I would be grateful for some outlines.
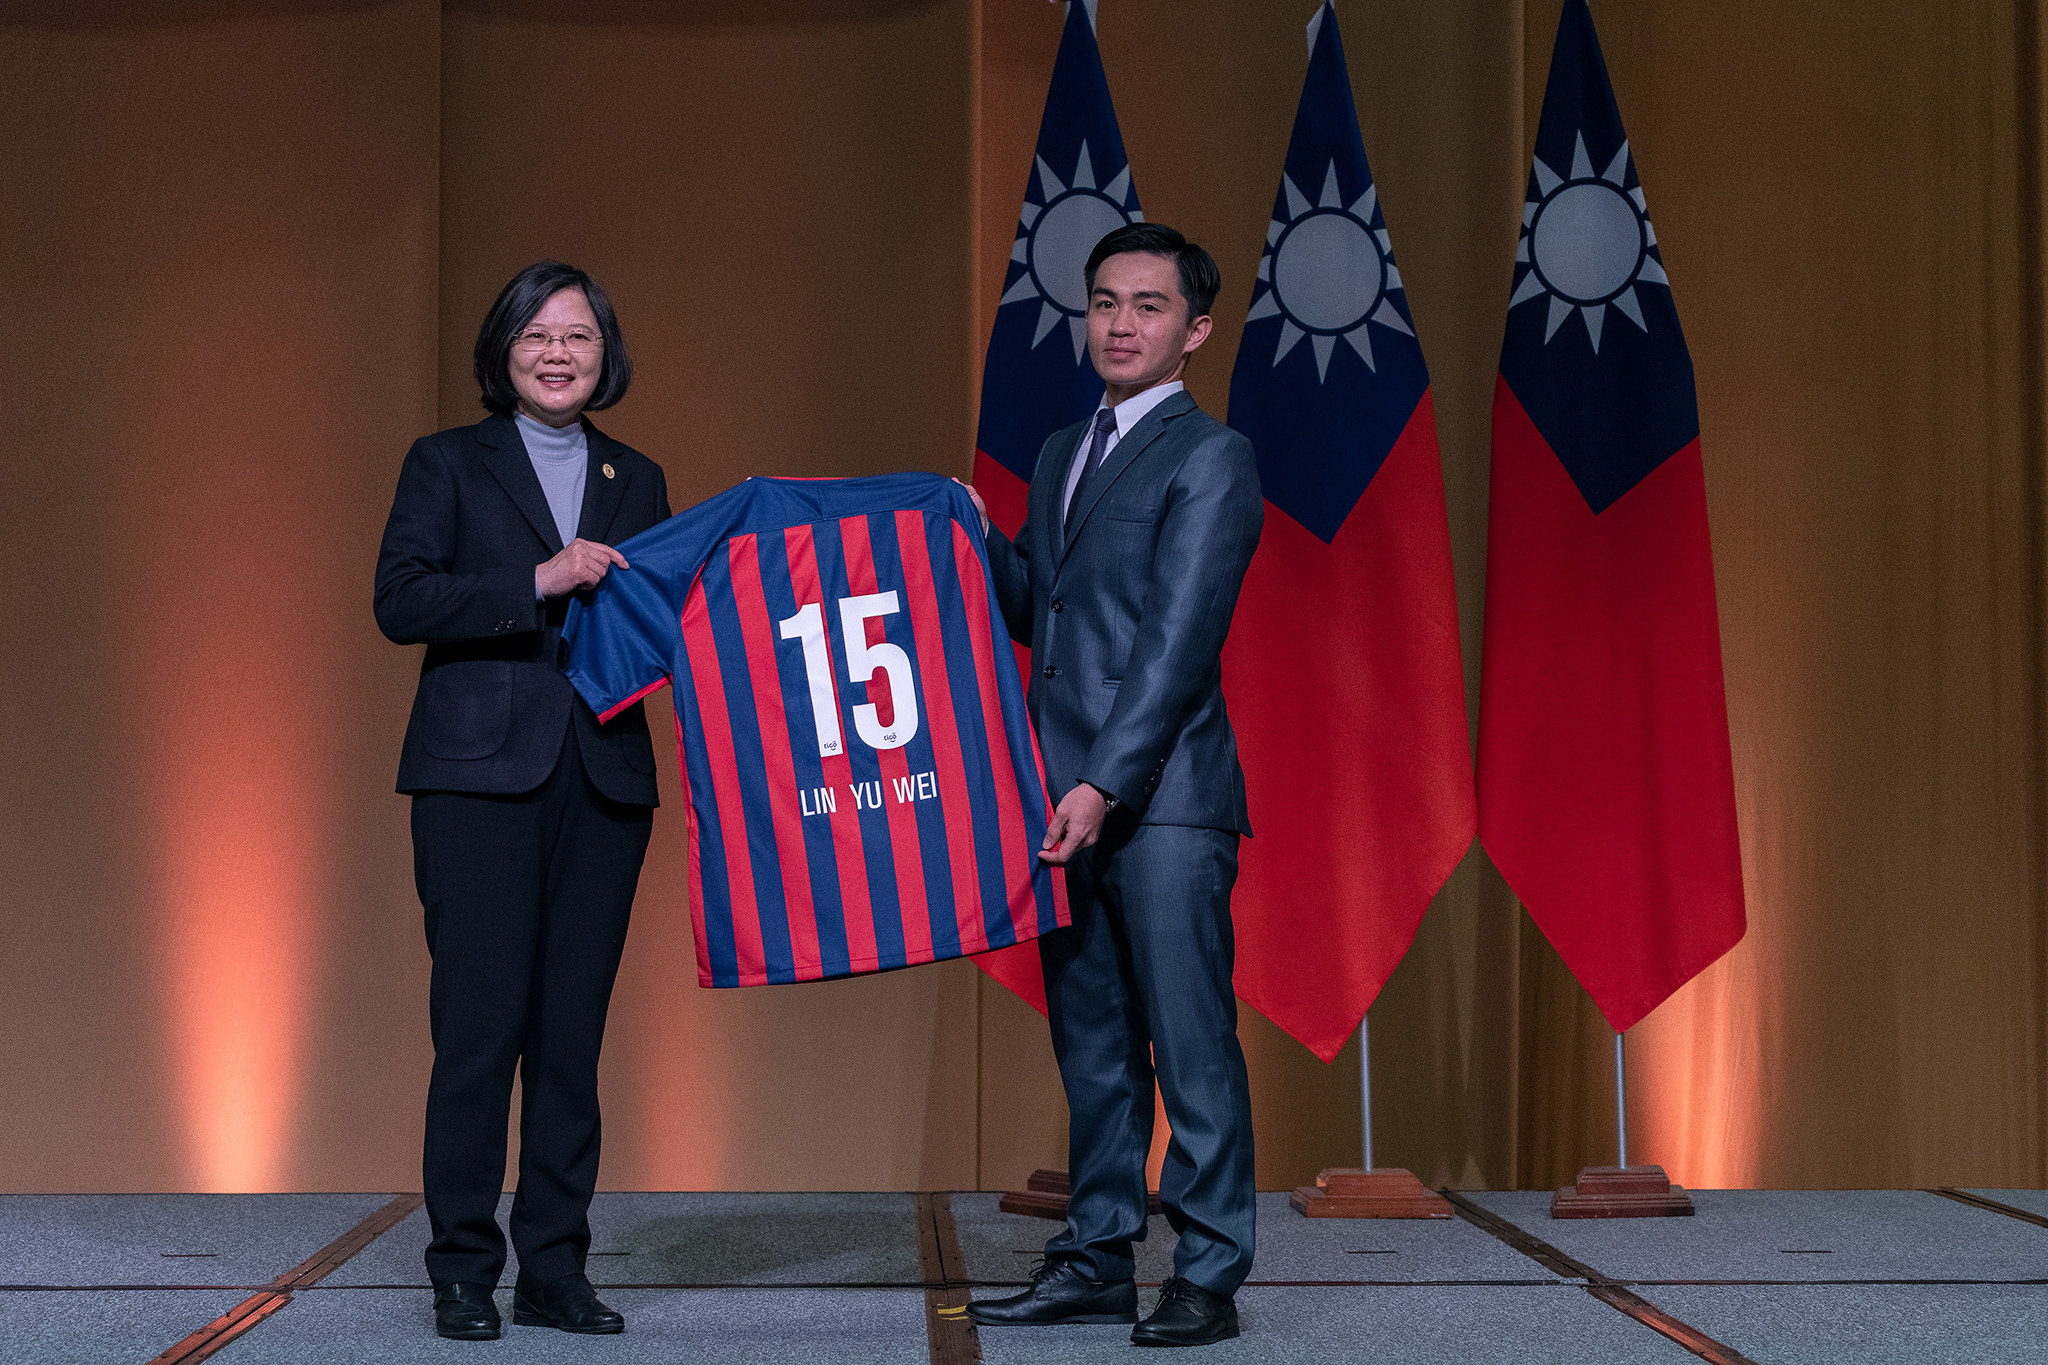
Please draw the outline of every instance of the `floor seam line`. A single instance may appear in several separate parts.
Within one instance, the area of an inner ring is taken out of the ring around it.
[[[421,1206],[423,1194],[398,1194],[341,1235],[212,1322],[186,1336],[150,1360],[149,1365],[190,1365],[208,1358],[293,1301],[293,1292],[311,1288]]]
[[[1995,1213],[2048,1229],[2048,1217],[1955,1187],[1935,1187],[1926,1192],[1972,1207]]]
[[[1553,1270],[1568,1266],[1568,1274],[1585,1280],[1584,1289],[1592,1297],[1662,1335],[1693,1354],[1716,1365],[1757,1365],[1740,1352],[1642,1298],[1623,1282],[1577,1260],[1503,1216],[1485,1209],[1463,1193],[1447,1188],[1440,1191],[1464,1218],[1523,1254]]]
[[[975,1283],[967,1277],[949,1192],[930,1192],[917,1195],[920,1272],[924,1280],[927,1340],[930,1365],[977,1365],[982,1359],[977,1327],[964,1315]]]

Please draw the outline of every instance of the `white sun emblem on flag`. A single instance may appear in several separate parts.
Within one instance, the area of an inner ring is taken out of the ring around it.
[[[1657,243],[1641,187],[1624,191],[1630,148],[1625,140],[1605,170],[1595,174],[1581,132],[1576,139],[1570,178],[1561,177],[1540,159],[1531,160],[1538,194],[1526,203],[1516,260],[1529,267],[1511,298],[1510,308],[1543,294],[1548,296],[1549,308],[1544,341],[1546,345],[1574,310],[1582,317],[1593,352],[1598,354],[1607,307],[1611,305],[1643,331],[1649,331],[1635,290],[1639,282],[1669,286],[1667,275],[1649,249]]]
[[[1366,325],[1370,321],[1412,337],[1412,330],[1388,296],[1403,286],[1392,257],[1389,233],[1370,226],[1377,211],[1375,186],[1371,186],[1347,208],[1342,205],[1334,164],[1331,160],[1318,202],[1313,205],[1285,173],[1282,188],[1288,204],[1289,220],[1271,222],[1254,290],[1263,285],[1247,316],[1248,323],[1279,315],[1283,320],[1273,362],[1275,366],[1306,336],[1310,337],[1321,383],[1326,379],[1330,358],[1339,337],[1348,343],[1371,371],[1377,368]]]
[[[998,306],[1037,299],[1041,306],[1032,345],[1037,347],[1064,317],[1068,322],[1077,366],[1086,354],[1088,297],[1083,273],[1088,255],[1105,234],[1128,223],[1144,220],[1132,201],[1129,166],[1122,167],[1107,185],[1098,188],[1086,140],[1082,141],[1069,184],[1063,184],[1042,157],[1035,158],[1041,203],[1024,202],[1020,216],[1020,231],[1010,257],[1027,268],[1002,297]]]

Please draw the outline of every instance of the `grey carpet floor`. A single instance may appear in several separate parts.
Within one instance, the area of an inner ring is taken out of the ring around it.
[[[592,1201],[590,1277],[596,1285],[921,1285],[914,1195],[895,1193],[603,1193]],[[426,1212],[421,1208],[323,1282],[330,1286],[427,1286],[423,1255],[430,1238]],[[508,1263],[500,1283],[509,1286],[517,1280],[517,1256],[508,1249]],[[511,1196],[500,1201],[500,1226],[509,1218]]]
[[[1556,1278],[1484,1230],[1464,1220],[1308,1219],[1293,1211],[1285,1194],[1259,1195],[1259,1233],[1253,1276],[1258,1281],[1318,1281],[1323,1280],[1548,1282]]]
[[[0,1197],[0,1285],[260,1285],[294,1267],[390,1200],[388,1194],[298,1194],[294,1195],[24,1195]]]
[[[1693,1191],[1698,1213],[1692,1218],[1550,1219],[1547,1192],[1475,1193],[1472,1199],[1598,1271],[1623,1280],[2015,1279],[2048,1278],[2048,1230],[1922,1191]]]
[[[612,1290],[605,1299],[627,1317],[627,1332],[612,1337],[579,1337],[550,1329],[512,1326],[510,1291],[498,1295],[506,1333],[495,1343],[444,1342],[432,1334],[430,1305],[425,1294],[414,1290],[316,1289],[303,1293],[264,1324],[212,1357],[220,1365],[379,1365],[383,1362],[462,1362],[466,1365],[618,1365],[622,1362],[760,1362],[764,1365],[921,1365],[928,1360],[923,1293],[915,1290]]]
[[[587,1362],[916,1362],[928,1359],[915,1196],[904,1194],[605,1194],[593,1205],[592,1277],[630,1320],[624,1336],[591,1339],[511,1325],[497,1344],[443,1343],[433,1336],[423,1264],[427,1219],[417,1212],[214,1358],[285,1365],[424,1360]],[[1694,1219],[1550,1220],[1547,1193],[1477,1193],[1477,1202],[1602,1273],[1635,1282],[1650,1302],[1763,1364],[2048,1361],[2048,1285],[2015,1282],[2048,1278],[2048,1229],[1919,1191],[1699,1192]],[[1556,1362],[1574,1364],[1691,1361],[1683,1349],[1466,1221],[1304,1220],[1277,1194],[1260,1196],[1258,1262],[1238,1300],[1246,1336],[1202,1355],[1218,1361]],[[386,1203],[386,1194],[277,1196],[0,1196],[0,1359],[7,1363],[143,1362],[245,1299],[249,1290],[297,1264]],[[965,1271],[986,1298],[1023,1279],[1055,1223],[999,1213],[994,1193],[952,1196]],[[1131,1360],[1127,1327],[984,1329],[979,1340],[988,1362]],[[1170,1274],[1174,1234],[1156,1218],[1137,1254],[1139,1279],[1154,1283]],[[2005,1204],[2048,1211],[2048,1193],[1984,1191]],[[499,1296],[509,1318],[512,1265]],[[1898,1284],[1918,1279],[1993,1283]]]
[[[2048,1357],[2048,1290],[2038,1286],[1833,1286],[1651,1287],[1639,1291],[1661,1308],[1764,1365],[2037,1365]]]
[[[2032,1190],[1973,1189],[1966,1191],[2048,1218],[2048,1191]]]
[[[1306,1219],[1292,1210],[1284,1193],[1258,1195],[1258,1230],[1253,1279],[1262,1282],[1350,1280],[1434,1281],[1461,1280],[1524,1282],[1556,1278],[1494,1237],[1464,1220]],[[1059,1223],[999,1213],[997,1194],[956,1194],[951,1201],[969,1279],[1000,1282],[1022,1281]],[[1162,1215],[1149,1218],[1146,1239],[1135,1248],[1138,1280],[1154,1284],[1170,1275],[1176,1237]]]
[[[1245,1288],[1237,1295],[1243,1336],[1200,1351],[1203,1362],[1398,1362],[1409,1365],[1685,1365],[1698,1359],[1662,1336],[1594,1300],[1579,1287],[1559,1286],[1413,1287],[1363,1289]],[[1131,1362],[1130,1327],[1066,1326],[980,1330],[983,1359],[991,1365],[1081,1365],[1085,1362]],[[1153,1295],[1141,1293],[1141,1308],[1150,1308]]]
[[[0,1354],[11,1365],[106,1365],[110,1362],[140,1365],[235,1306],[248,1295],[242,1290],[175,1291],[142,1290],[109,1292],[53,1291],[11,1291],[0,1294]]]

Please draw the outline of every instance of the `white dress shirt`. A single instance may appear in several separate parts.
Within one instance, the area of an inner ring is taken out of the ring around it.
[[[1113,407],[1116,424],[1106,443],[1103,459],[1105,463],[1123,436],[1164,399],[1184,389],[1184,381],[1172,381],[1149,388]],[[1092,445],[1094,416],[1106,406],[1106,395],[1089,419],[1089,429],[1083,433],[1065,481],[1060,505],[1062,509],[1069,507]]]

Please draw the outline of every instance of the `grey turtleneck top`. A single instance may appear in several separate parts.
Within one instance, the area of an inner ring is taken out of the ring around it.
[[[534,470],[543,489],[563,545],[575,539],[584,494],[588,463],[588,442],[580,421],[561,428],[550,427],[519,412],[516,417],[519,432]]]

